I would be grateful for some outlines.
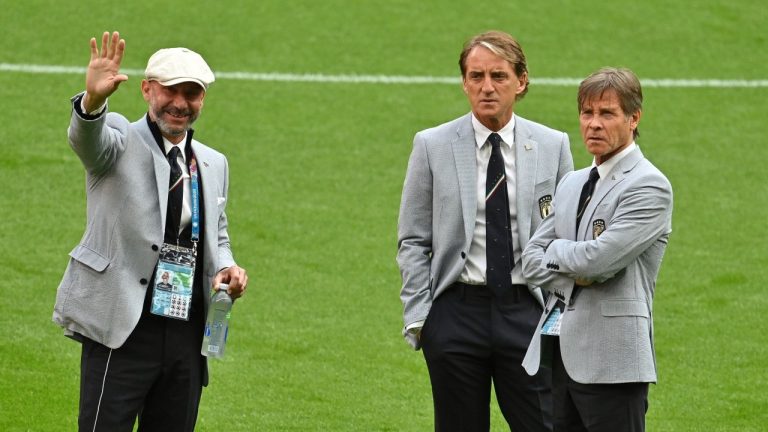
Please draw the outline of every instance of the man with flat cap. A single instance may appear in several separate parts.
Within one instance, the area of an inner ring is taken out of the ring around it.
[[[140,89],[149,109],[145,116],[132,124],[122,115],[108,111],[107,99],[127,77],[119,71],[126,44],[117,33],[103,33],[100,51],[95,38],[90,41],[91,57],[86,74],[86,91],[72,98],[73,109],[68,134],[70,144],[86,170],[87,224],[83,238],[70,254],[70,259],[58,291],[52,320],[63,328],[66,335],[82,342],[79,419],[80,431],[132,431],[137,419],[139,430],[193,431],[202,390],[207,383],[207,362],[200,352],[209,293],[224,283],[233,299],[242,296],[248,283],[246,271],[235,263],[230,247],[225,210],[228,193],[228,164],[225,156],[193,139],[191,125],[199,115],[208,86],[214,81],[213,73],[200,55],[185,48],[161,49],[149,59]],[[173,289],[156,289],[160,283],[171,284]]]

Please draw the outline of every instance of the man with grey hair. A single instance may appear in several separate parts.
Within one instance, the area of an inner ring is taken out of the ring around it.
[[[557,182],[573,167],[567,135],[513,114],[515,105],[528,91],[528,74],[525,56],[518,42],[506,33],[494,31],[477,35],[466,44],[459,60],[464,90],[472,110],[456,120],[416,133],[404,184],[399,218],[397,259],[402,277],[401,299],[404,306],[404,337],[416,349],[422,348],[431,379],[436,431],[488,431],[490,423],[490,398],[492,385],[503,415],[514,431],[551,431],[550,373],[546,369],[530,378],[520,365],[544,303],[541,290],[523,277],[519,257],[531,234],[547,215]]]
[[[553,294],[549,299],[525,358],[524,367],[531,374],[538,373],[541,363],[551,363],[553,377],[554,431],[622,432],[644,430],[647,405],[648,383],[656,381],[652,312],[656,281],[671,230],[672,188],[666,177],[646,159],[635,141],[642,112],[642,94],[640,82],[631,70],[620,68],[603,68],[587,77],[580,85],[577,99],[581,134],[588,152],[594,156],[592,166],[572,173],[563,179],[554,198],[551,215],[543,221],[523,252],[523,272],[526,278]]]
[[[131,431],[138,417],[138,430],[193,431],[203,385],[207,385],[207,366],[201,350],[209,292],[225,284],[233,299],[242,296],[249,281],[245,270],[236,265],[230,247],[225,210],[228,193],[228,166],[225,156],[193,139],[191,125],[199,115],[207,89],[215,78],[202,56],[183,47],[158,50],[149,60],[140,88],[149,108],[146,116],[132,123],[118,113],[108,112],[107,99],[129,77],[119,72],[126,44],[117,32],[103,34],[99,51],[95,37],[90,40],[91,57],[86,73],[86,91],[72,98],[72,113],[68,134],[70,144],[86,170],[87,222],[84,237],[70,254],[70,260],[57,292],[53,318],[66,334],[82,343],[80,387],[79,426],[80,431]]]

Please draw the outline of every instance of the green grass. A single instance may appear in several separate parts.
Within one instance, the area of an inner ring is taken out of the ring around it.
[[[227,358],[210,364],[211,384],[204,392],[198,424],[200,431],[423,431],[432,429],[432,406],[428,376],[421,354],[410,351],[400,336],[399,274],[395,263],[397,211],[413,133],[469,111],[459,86],[258,82],[221,79],[212,86],[195,137],[228,154],[231,166],[230,231],[237,260],[252,277],[249,294],[235,305]],[[135,2],[126,3],[33,1],[2,3],[0,63],[86,66],[89,37],[117,28],[127,40],[125,67],[142,70],[149,55],[159,47],[186,45],[203,53],[216,71],[457,76],[457,56],[466,38],[485,29],[503,29],[517,36],[526,50],[534,85],[516,112],[569,133],[577,168],[590,163],[578,134],[574,88],[535,86],[536,77],[582,77],[604,64],[630,66],[643,78],[768,79],[766,28],[768,11],[760,1],[644,2],[552,1],[546,2],[330,1]],[[765,300],[768,191],[763,166],[768,157],[764,114],[768,89],[646,88],[640,143],[646,155],[670,177],[675,193],[674,231],[657,286],[655,313],[659,384],[650,390],[649,431],[759,431],[767,422]],[[4,119],[0,134],[0,266],[3,276],[0,304],[0,431],[75,430],[78,398],[79,345],[65,338],[50,320],[57,284],[85,225],[84,171],[66,141],[70,96],[83,89],[83,76],[0,72],[0,106]],[[147,109],[139,93],[140,76],[132,76],[110,100],[111,108],[136,119]],[[502,418],[493,408],[493,430],[505,430]]]

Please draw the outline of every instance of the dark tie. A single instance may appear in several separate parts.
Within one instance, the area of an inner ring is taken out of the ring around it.
[[[183,190],[182,171],[178,162],[178,158],[180,151],[177,146],[173,146],[168,155],[168,161],[171,169],[170,174],[168,202],[168,213],[166,219],[166,235],[175,240],[179,238],[179,226],[181,217],[183,198]]]
[[[595,186],[599,178],[599,174],[596,167],[593,167],[589,174],[589,178],[582,188],[581,195],[580,195],[576,221],[577,236],[581,219],[584,213],[586,208],[590,201],[595,188]]]
[[[513,265],[512,247],[509,216],[509,209],[504,159],[500,149],[501,137],[496,133],[492,133],[487,140],[493,145],[487,170],[485,211],[486,217],[486,237],[487,285],[498,297],[512,292],[511,273]]]

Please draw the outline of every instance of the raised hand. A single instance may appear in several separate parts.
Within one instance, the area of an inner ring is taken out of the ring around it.
[[[120,83],[128,79],[127,75],[118,73],[125,49],[125,39],[120,39],[118,31],[111,34],[111,39],[109,32],[104,32],[102,36],[101,53],[98,49],[96,38],[91,38],[90,43],[91,56],[86,75],[86,94],[83,104],[86,112],[91,112],[99,108],[111,94],[116,91]]]

